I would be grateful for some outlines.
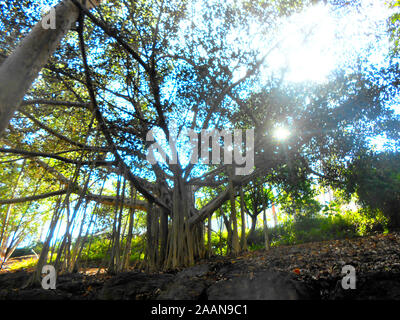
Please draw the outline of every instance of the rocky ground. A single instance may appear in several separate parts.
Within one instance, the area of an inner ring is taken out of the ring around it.
[[[233,299],[237,300],[294,299],[340,300],[345,299],[400,299],[400,234],[394,233],[386,235],[378,235],[346,240],[337,240],[273,248],[267,252],[263,250],[247,253],[234,257],[215,257],[187,269],[148,274],[140,270],[135,270],[113,276],[106,274],[92,275],[88,273],[77,273],[58,276],[56,290],[44,290],[40,287],[26,289],[22,288],[30,275],[28,271],[6,272],[0,274],[0,299],[6,300],[47,299],[92,300],[102,299],[111,300],[162,300],[166,299],[193,300],[220,300]],[[343,265],[352,265],[356,271],[356,289],[343,290],[341,281],[345,274],[341,274]]]

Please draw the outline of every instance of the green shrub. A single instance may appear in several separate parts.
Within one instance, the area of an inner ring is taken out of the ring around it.
[[[368,234],[375,231],[383,231],[387,230],[387,220],[380,212],[376,213],[366,212],[365,209],[361,209],[356,212],[349,211],[342,214],[335,212],[327,215],[301,216],[296,219],[291,218],[283,223],[268,230],[269,238],[271,246],[288,245],[310,242],[314,242],[327,240],[351,238]],[[263,228],[258,228],[252,236],[252,244],[248,247],[251,249],[258,249],[264,247],[264,237]]]
[[[221,255],[225,255],[227,251],[227,241],[228,235],[226,231],[221,233],[221,238],[219,233],[212,233],[211,238],[212,252],[215,254]]]
[[[32,268],[37,265],[37,259],[33,258],[28,258],[30,259],[25,259],[18,261],[16,261],[9,265],[8,269],[12,271],[23,269],[27,269]]]

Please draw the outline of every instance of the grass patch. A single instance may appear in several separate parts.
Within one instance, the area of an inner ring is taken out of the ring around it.
[[[28,259],[23,259],[19,261],[15,260],[14,260],[7,266],[8,270],[13,271],[19,270],[22,269],[27,269],[32,268],[36,266],[38,260],[35,258],[30,258]]]

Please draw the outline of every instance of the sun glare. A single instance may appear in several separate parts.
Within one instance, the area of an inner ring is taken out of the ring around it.
[[[274,137],[277,139],[282,141],[287,139],[290,135],[290,131],[283,127],[280,127],[276,129],[275,128]]]
[[[278,25],[276,35],[274,36],[277,46],[269,55],[264,66],[266,73],[276,72],[282,69],[286,69],[285,80],[292,82],[310,81],[320,83],[326,81],[330,73],[340,66],[356,63],[358,55],[369,55],[371,62],[383,61],[387,38],[382,37],[378,40],[378,35],[383,34],[385,22],[389,14],[389,10],[385,7],[383,1],[362,0],[362,7],[359,11],[346,7],[346,10],[322,4],[315,5],[283,21]],[[268,52],[271,42],[266,40],[266,36],[260,36],[255,45],[260,48],[261,52]]]

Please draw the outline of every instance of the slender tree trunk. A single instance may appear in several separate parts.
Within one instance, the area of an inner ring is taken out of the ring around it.
[[[121,266],[121,235],[122,221],[123,211],[124,205],[123,205],[125,198],[125,193],[126,179],[124,179],[124,181],[122,189],[122,196],[119,213],[118,218],[118,226],[116,235],[115,246],[115,269],[117,272],[122,269]]]
[[[9,238],[9,232],[7,231],[9,220],[10,214],[12,210],[13,206],[13,204],[9,204],[3,218],[2,227],[0,237],[0,260],[2,264],[6,261],[6,257],[7,245]],[[24,172],[26,163],[25,159],[22,165],[22,166],[15,183],[12,190],[11,194],[11,198],[14,198],[16,192],[18,188],[18,185]]]
[[[56,205],[51,221],[46,239],[45,241],[37,263],[36,270],[26,285],[27,286],[36,284],[40,279],[43,266],[47,263],[48,255],[50,247],[50,242],[53,238],[54,232],[58,223],[62,209],[61,198],[60,198]],[[69,195],[68,193],[64,199],[64,203],[68,201]]]
[[[117,239],[117,233],[119,217],[119,208],[120,202],[122,207],[122,202],[120,201],[121,189],[121,180],[119,179],[118,178],[117,183],[116,202],[115,207],[115,211],[113,225],[111,242],[110,259],[109,258],[108,272],[113,273],[117,272],[117,269],[116,258],[119,242],[119,236]]]
[[[269,250],[269,243],[268,228],[266,216],[266,210],[264,207],[263,214],[263,229],[264,233],[265,249],[268,250]]]
[[[223,248],[222,237],[223,221],[223,217],[222,206],[220,209],[221,215],[220,213],[221,218],[220,216],[219,231],[219,243],[220,255],[224,254],[223,253],[222,248]]]
[[[255,214],[251,215],[250,214],[251,220],[251,225],[249,233],[247,238],[249,243],[253,241],[255,235],[255,231],[257,224],[257,215],[253,215]]]
[[[208,219],[207,234],[207,246],[208,244],[207,251],[207,256],[210,258],[212,255],[212,242],[211,244],[212,232],[211,227],[212,215],[210,215]]]
[[[227,230],[227,254],[231,252],[232,252],[232,233],[231,220],[226,217],[223,211],[222,207],[221,206],[220,211],[221,215],[223,219],[223,221]]]
[[[232,252],[234,255],[239,253],[240,249],[239,239],[238,232],[237,216],[235,198],[235,192],[233,182],[233,168],[230,169],[232,169],[229,175],[230,200],[231,210],[231,218],[233,227],[232,228]]]
[[[71,268],[72,270],[79,269],[76,265],[77,265],[80,259],[83,250],[86,244],[88,236],[90,232],[90,229],[92,225],[92,223],[95,223],[94,218],[95,216],[94,211],[95,213],[97,206],[97,202],[96,205],[91,213],[91,217],[85,234],[82,239],[78,238],[79,241],[77,245],[77,252],[74,257],[73,264]],[[90,252],[90,248],[91,242],[89,242],[89,245],[88,252]],[[81,236],[82,230],[81,230],[79,234],[79,238]],[[82,222],[82,227],[83,225],[84,219]],[[85,215],[86,213],[86,208],[85,210]]]
[[[131,254],[131,249],[133,233],[134,219],[135,212],[135,208],[133,206],[130,208],[129,215],[129,221],[128,232],[125,246],[122,265],[123,265],[123,270],[127,270],[129,266],[129,262]],[[136,200],[137,196],[137,192],[135,189],[135,195],[133,198],[133,187],[131,187],[131,201],[133,204]]]
[[[168,236],[169,232],[168,225],[168,213],[165,209],[161,209],[160,224],[160,261],[163,262],[165,261],[167,256]]]
[[[257,190],[256,190],[253,195],[253,204],[253,214],[250,214],[252,222],[251,225],[250,231],[248,237],[248,242],[249,244],[253,244],[255,239],[255,232],[257,225],[257,221],[258,213],[257,211],[258,207],[257,194]]]
[[[268,229],[268,224],[266,211],[267,209],[267,204],[268,204],[267,200],[263,194],[262,198],[263,214],[263,224],[264,234],[265,250],[269,251],[269,246]],[[263,186],[261,186],[261,191],[263,191]]]
[[[255,214],[251,216],[251,228],[250,233],[254,234],[257,227],[257,218],[258,216],[259,215]]]
[[[244,198],[243,189],[244,188],[240,187],[240,196],[241,214],[241,250],[243,251],[247,251],[246,230],[246,221],[244,205]]]
[[[86,212],[87,207],[87,203],[86,202],[83,212],[83,216],[81,220],[77,239],[76,240],[72,250],[71,261],[69,268],[69,272],[79,271],[77,264],[78,257],[81,249],[83,247],[82,238],[84,223],[86,219],[87,211]]]
[[[266,198],[263,194],[262,198],[263,216],[263,229],[264,233],[265,249],[268,250],[269,250],[269,244],[268,227],[266,215],[267,205],[268,203]],[[261,186],[261,191],[263,191],[263,186]]]
[[[15,250],[18,246],[24,239],[22,237],[11,246],[10,247],[7,252],[6,254],[5,261],[7,261],[11,256]]]
[[[157,256],[157,252],[155,246],[155,232],[156,224],[154,223],[155,217],[157,214],[157,210],[152,203],[149,203],[146,217],[147,223],[147,227],[146,238],[147,242],[146,247],[146,259],[148,264],[148,268],[153,271],[157,268],[156,263]]]

